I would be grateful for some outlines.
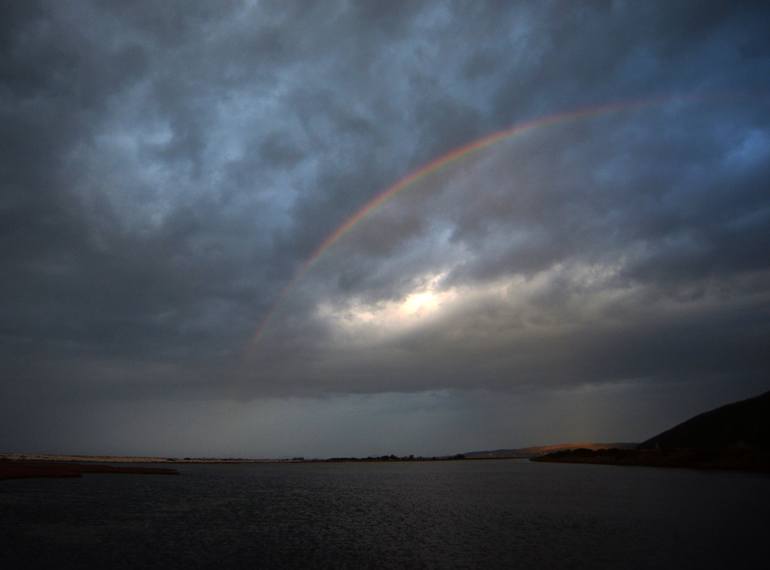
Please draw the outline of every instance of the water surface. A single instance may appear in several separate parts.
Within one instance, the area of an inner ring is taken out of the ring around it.
[[[767,541],[770,534],[770,477],[754,474],[590,465],[548,464],[503,460],[491,461],[388,463],[203,465],[179,465],[181,476],[88,475],[81,479],[0,481],[0,545],[5,568],[283,568],[290,567],[365,568],[759,568],[767,559]]]

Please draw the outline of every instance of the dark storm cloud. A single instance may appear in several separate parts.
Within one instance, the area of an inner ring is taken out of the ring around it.
[[[42,419],[63,401],[167,401],[470,389],[515,390],[569,389],[590,384],[722,382],[741,395],[767,373],[770,142],[768,10],[760,4],[674,3],[289,2],[43,3],[8,3],[0,19],[0,270],[0,397]],[[255,347],[254,333],[303,264],[330,233],[384,189],[420,165],[487,133],[538,117],[611,102],[655,98],[655,105],[532,131],[424,179],[370,216],[325,254],[279,304]],[[443,304],[430,318],[397,317],[411,296],[429,291]]]

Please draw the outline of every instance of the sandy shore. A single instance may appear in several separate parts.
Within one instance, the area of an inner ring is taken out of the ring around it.
[[[59,478],[80,477],[84,474],[96,473],[101,474],[139,474],[162,475],[179,475],[178,470],[169,468],[147,467],[134,466],[130,467],[91,463],[89,464],[59,462],[13,460],[0,460],[0,480],[9,479],[42,478]]]

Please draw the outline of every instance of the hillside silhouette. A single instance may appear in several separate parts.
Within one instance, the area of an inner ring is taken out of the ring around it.
[[[593,450],[585,448],[559,451],[532,459],[533,461],[647,466],[770,471],[770,391],[755,397],[726,405],[698,415],[663,432],[638,445],[635,449],[609,449]]]
[[[706,450],[732,448],[756,450],[770,452],[770,391],[761,395],[745,400],[729,404],[723,406],[696,416],[640,444],[637,449],[644,450],[658,449],[669,450],[686,448]]]

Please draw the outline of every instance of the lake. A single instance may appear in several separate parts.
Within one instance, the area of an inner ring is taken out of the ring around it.
[[[755,568],[768,559],[770,531],[770,475],[591,465],[547,464],[513,460],[447,462],[179,465],[181,476],[87,475],[80,479],[0,481],[0,544],[4,568],[305,568],[310,567],[341,568]]]

